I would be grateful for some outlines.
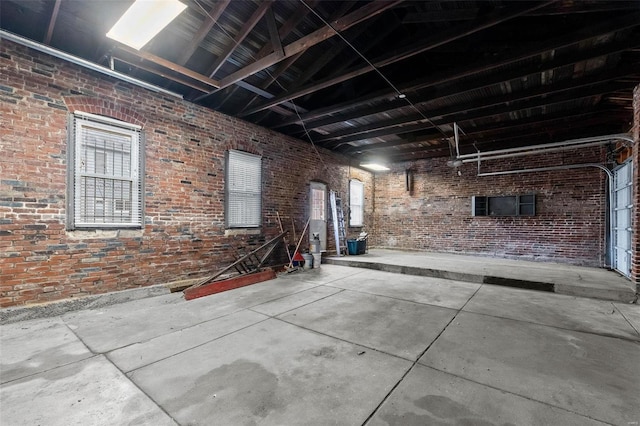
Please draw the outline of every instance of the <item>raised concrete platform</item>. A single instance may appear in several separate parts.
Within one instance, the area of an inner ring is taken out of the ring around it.
[[[636,294],[633,284],[619,273],[601,268],[584,267],[555,263],[547,263],[442,253],[405,251],[384,249],[370,249],[367,254],[341,257],[331,256],[324,258],[323,263],[370,269],[374,270],[476,283],[498,285],[526,289],[552,292],[569,295],[627,302],[636,301]]]

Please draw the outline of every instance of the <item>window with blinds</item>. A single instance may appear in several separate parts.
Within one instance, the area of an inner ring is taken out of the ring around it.
[[[225,199],[225,209],[226,227],[231,228],[242,228],[259,227],[261,223],[262,177],[261,157],[259,156],[236,150],[229,150],[227,154],[226,162]]]
[[[76,112],[70,120],[69,165],[73,165],[73,169],[69,170],[68,217],[68,228],[142,227],[143,222],[143,179],[144,173],[143,150],[143,141],[141,127],[105,117]]]
[[[349,196],[350,206],[349,225],[355,227],[359,227],[363,226],[364,198],[364,185],[361,181],[355,180],[351,180],[350,183],[350,198]]]

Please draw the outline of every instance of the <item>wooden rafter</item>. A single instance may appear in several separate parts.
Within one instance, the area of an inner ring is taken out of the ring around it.
[[[57,19],[61,3],[61,0],[55,0],[51,16],[50,18],[46,35],[44,39],[44,44],[50,44]]]
[[[544,96],[539,94],[539,89],[497,97],[495,100],[485,99],[486,105],[476,104],[476,108],[461,108],[460,106],[448,108],[444,114],[432,113],[430,118],[431,124],[426,123],[422,125],[411,124],[409,125],[399,124],[395,128],[391,122],[377,124],[385,127],[380,130],[350,135],[331,140],[325,138],[323,147],[334,148],[350,142],[395,134],[401,134],[429,128],[433,125],[443,125],[452,123],[491,117],[521,110],[553,105],[576,100],[598,96],[617,91],[621,89],[633,87],[633,83],[612,83],[608,81],[560,91],[554,93],[551,87],[547,85],[548,95]]]
[[[244,40],[270,7],[271,3],[265,0],[260,4],[256,10],[245,23],[236,35],[231,43],[229,43],[225,49],[216,59],[207,72],[207,74],[211,79],[234,51],[239,44]]]
[[[282,42],[278,33],[277,24],[274,13],[272,8],[269,8],[267,15],[267,24],[271,42],[275,54],[281,58],[285,58],[285,53],[282,44]]]
[[[262,58],[220,80],[220,87],[224,88],[260,71],[265,69],[286,58],[292,56],[336,35],[335,30],[342,31],[377,15],[401,2],[403,0],[392,0],[394,1],[376,2],[369,3],[355,11],[337,20],[332,22],[332,27],[325,26],[290,44],[284,47],[284,56],[275,52]]]
[[[118,57],[112,57],[116,60],[137,68],[157,75],[167,79],[192,88],[201,92],[205,92],[210,90],[210,86],[197,83],[190,79],[183,78],[161,70],[148,66],[144,62],[138,61],[134,61],[125,59]]]
[[[399,90],[406,93],[445,83],[450,82],[480,73],[484,73],[516,62],[524,60],[601,35],[640,25],[640,13],[636,13],[614,18],[590,27],[580,29],[572,33],[539,43],[535,46],[506,55],[501,58],[496,58],[478,63],[474,63],[454,71],[448,70],[438,74],[399,85]],[[393,97],[395,93],[387,89],[383,89],[354,100],[317,109],[301,116],[301,119],[307,121],[348,110]],[[278,127],[301,122],[297,117],[288,120],[284,120],[276,125]]]
[[[453,84],[443,88],[436,88],[424,94],[411,97],[412,102],[419,107],[424,103],[442,100],[450,96],[455,96],[470,91],[489,87],[510,80],[526,78],[559,68],[602,56],[623,51],[635,46],[640,46],[640,39],[631,39],[607,44],[591,50],[587,50],[570,55],[562,56],[541,64],[533,64],[525,68],[511,69],[498,73],[494,73],[483,77],[477,80],[468,80],[458,84]],[[407,102],[400,99],[396,99],[381,103],[373,107],[368,106],[360,109],[353,109],[341,114],[336,114],[323,119],[312,121],[308,121],[304,124],[308,130],[319,128],[339,122],[378,113],[387,112],[407,106]],[[452,70],[452,74],[457,74],[456,70]],[[276,128],[282,126],[276,124]]]
[[[346,46],[342,43],[336,43],[337,47],[335,46],[327,50],[310,66],[306,67],[305,71],[296,80],[288,90],[291,90],[299,86],[321,69],[325,65],[342,51]],[[297,54],[290,57],[281,62],[275,72],[269,76],[261,87],[266,89],[299,58],[307,51],[302,51]],[[351,2],[342,2],[340,7],[331,15],[330,20],[334,20],[340,18],[352,6]],[[367,29],[368,25],[365,25],[371,21],[366,21],[363,25],[359,25],[354,29],[358,30],[357,34]],[[255,101],[259,99],[259,96],[254,96],[243,109],[248,109]]]
[[[185,67],[152,54],[144,51],[139,51],[121,44],[122,45],[118,45],[118,49],[129,54],[140,58],[170,70],[187,77],[205,84],[211,87],[219,87],[219,82]]]
[[[301,4],[284,23],[279,30],[278,33],[281,39],[287,37],[306,16],[309,12],[308,8]],[[237,85],[228,90],[228,91],[224,98],[218,103],[218,108],[220,108],[230,99],[234,96],[239,88]],[[256,55],[256,59],[260,59],[268,54],[271,48],[271,41],[269,40]],[[317,1],[313,0],[306,3],[309,7],[314,7]],[[297,55],[293,55],[297,58],[305,52],[301,52]],[[267,87],[261,86],[262,89],[267,89]],[[287,69],[285,68],[282,72],[283,72]]]
[[[176,62],[177,64],[182,65],[186,64],[198,47],[204,38],[205,38],[229,4],[230,0],[219,0],[211,9],[207,14],[202,24],[196,33],[189,42],[189,43],[183,50]]]
[[[510,8],[505,11],[501,10],[491,14],[480,21],[453,27],[428,39],[420,41],[404,48],[401,52],[395,53],[373,61],[374,68],[381,68],[425,52],[429,50],[470,35],[548,5],[556,0],[536,4],[532,7],[529,3],[524,7],[520,5]],[[276,105],[280,102],[289,101],[370,72],[375,69],[366,64],[352,71],[333,76],[320,83],[315,83],[291,93],[286,94],[243,113],[243,117],[262,110]]]

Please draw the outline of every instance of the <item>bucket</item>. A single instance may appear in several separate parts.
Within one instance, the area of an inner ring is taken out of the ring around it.
[[[358,253],[358,242],[355,240],[347,240],[348,252],[349,255],[357,255]]]
[[[313,268],[320,268],[321,262],[321,253],[313,253]]]
[[[304,269],[310,269],[313,267],[313,263],[314,257],[313,255],[307,253],[303,253],[302,256],[304,259]]]

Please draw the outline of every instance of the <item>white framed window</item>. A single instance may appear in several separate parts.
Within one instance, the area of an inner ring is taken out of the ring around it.
[[[360,227],[364,225],[363,221],[364,211],[364,186],[363,182],[356,180],[350,180],[350,188],[349,186],[350,194],[349,198],[350,204],[350,208],[349,225],[353,227]]]
[[[143,226],[144,162],[144,146],[141,127],[106,117],[76,111],[70,118],[69,128],[68,163],[67,225],[69,229],[84,228],[138,228]]]
[[[225,218],[227,228],[253,228],[261,226],[262,176],[262,160],[260,156],[236,150],[228,150],[226,157],[225,203]]]

